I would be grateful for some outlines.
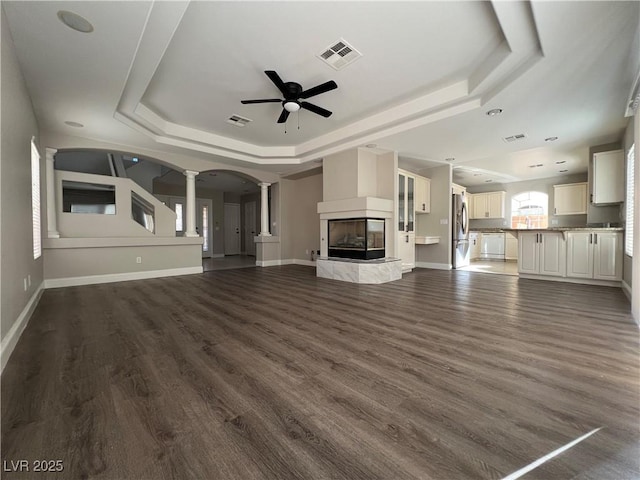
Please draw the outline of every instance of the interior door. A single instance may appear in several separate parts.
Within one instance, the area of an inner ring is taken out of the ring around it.
[[[225,255],[236,255],[240,254],[240,228],[241,224],[240,211],[240,204],[224,203],[224,249]]]
[[[169,197],[169,207],[176,212],[176,236],[183,236],[186,228],[186,203],[184,197]]]
[[[256,256],[256,251],[254,239],[256,235],[256,201],[244,203],[244,242],[246,255],[252,256]]]
[[[213,238],[213,234],[211,226],[212,220],[212,200],[208,199],[197,199],[197,206],[196,225],[197,231],[202,238],[203,236],[202,255],[203,258],[210,258],[212,249]]]

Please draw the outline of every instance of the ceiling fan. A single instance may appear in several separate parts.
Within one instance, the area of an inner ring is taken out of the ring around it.
[[[242,100],[241,104],[272,103],[282,103],[283,109],[276,123],[285,123],[290,113],[295,112],[302,108],[322,116],[326,118],[332,115],[332,112],[323,108],[305,101],[301,101],[301,99],[306,99],[329,91],[337,88],[337,84],[333,81],[329,81],[304,91],[302,87],[299,83],[293,82],[283,82],[277,72],[268,70],[264,72],[280,91],[285,99],[268,99]]]

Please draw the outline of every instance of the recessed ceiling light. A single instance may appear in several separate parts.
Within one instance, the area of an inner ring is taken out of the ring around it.
[[[536,167],[541,167],[544,165],[542,164],[537,164]]]
[[[557,140],[559,138],[556,136],[551,136],[553,137],[549,137],[545,138],[545,142],[552,142]]]
[[[365,147],[370,148],[376,148],[377,146],[377,144],[373,143],[368,143],[370,144],[366,144]]]
[[[566,161],[557,161],[555,162],[557,165],[566,163]]]
[[[568,169],[564,169],[562,170],[558,171],[561,173],[563,173],[568,172]]]
[[[71,121],[65,121],[64,123],[69,126],[76,128],[82,128],[85,126],[82,124],[77,122]]]
[[[492,109],[486,112],[486,115],[490,116],[494,116],[499,115],[503,112],[503,110],[499,108],[495,108],[497,109]]]
[[[494,180],[489,179],[484,181],[486,182],[484,183],[490,183]]]
[[[57,15],[61,22],[62,22],[67,26],[72,29],[84,33],[88,33],[93,32],[94,28],[91,23],[84,18],[79,15],[72,12],[62,10],[57,12]]]
[[[455,160],[455,157],[451,157],[444,159],[449,162],[451,162]]]

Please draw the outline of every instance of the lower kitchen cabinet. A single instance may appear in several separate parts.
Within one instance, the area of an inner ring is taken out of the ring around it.
[[[566,251],[564,238],[562,232],[519,232],[518,243],[519,248],[518,257],[518,268],[520,273],[538,275],[557,276],[564,277],[566,270]]]
[[[403,273],[411,271],[415,266],[415,232],[400,232],[398,238],[398,255],[402,261],[402,271]]]
[[[622,232],[576,231],[567,233],[567,277],[618,281],[622,279]]]

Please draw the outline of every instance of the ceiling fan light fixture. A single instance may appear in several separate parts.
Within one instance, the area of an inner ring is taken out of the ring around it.
[[[503,111],[503,110],[499,108],[494,108],[496,109],[492,109],[486,112],[486,115],[491,116],[495,116],[500,115]]]
[[[296,112],[301,109],[300,108],[300,104],[298,102],[292,101],[288,101],[283,104],[284,109],[289,112],[291,113]]]

